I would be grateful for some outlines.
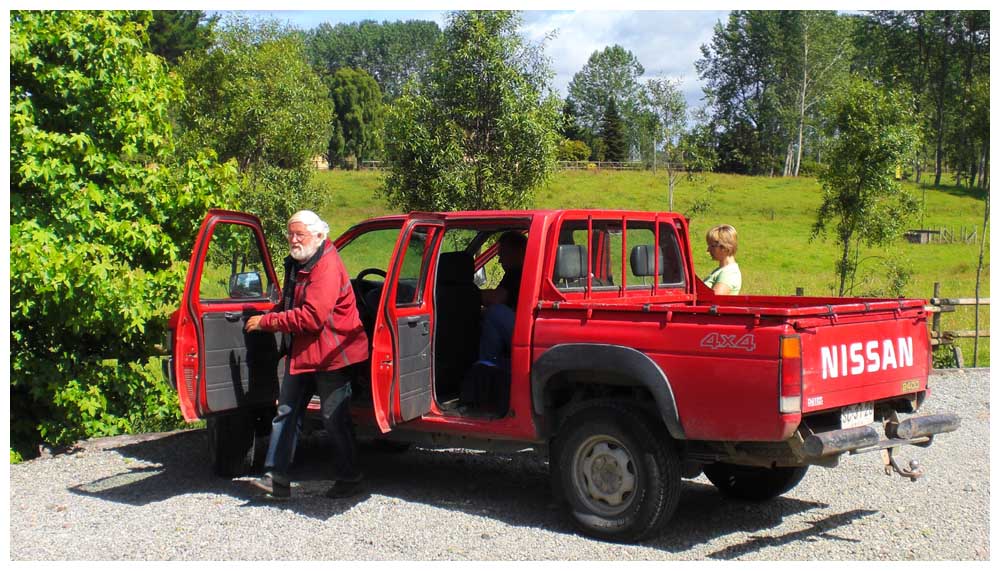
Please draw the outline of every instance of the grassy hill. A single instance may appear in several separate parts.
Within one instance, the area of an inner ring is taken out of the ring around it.
[[[820,184],[813,178],[790,179],[711,174],[696,182],[681,181],[675,189],[674,210],[688,215],[696,201],[708,201],[709,209],[690,218],[695,266],[700,276],[708,273],[714,265],[704,248],[704,233],[711,227],[722,222],[734,225],[740,234],[738,258],[743,275],[743,292],[749,294],[793,295],[797,287],[803,287],[806,295],[834,295],[837,282],[834,265],[838,252],[832,238],[809,239],[820,199]],[[886,248],[863,250],[856,295],[884,294],[888,287],[884,263],[888,260],[900,261],[912,272],[903,291],[907,297],[931,298],[934,282],[940,282],[942,297],[974,297],[979,248],[978,243],[911,244],[902,240]],[[534,208],[604,208],[654,210],[669,210],[665,172],[559,171],[535,194]],[[353,172],[318,171],[313,182],[324,187],[328,202],[320,209],[335,236],[353,224],[368,217],[392,213],[376,195],[382,176],[376,171]],[[924,204],[922,228],[977,229],[981,238],[983,217],[983,200],[976,192],[954,187],[925,188],[905,182],[905,188]],[[943,330],[973,329],[975,316],[969,307],[942,316]],[[981,295],[989,297],[988,242]],[[967,364],[971,365],[972,345],[970,341],[961,343]],[[989,311],[985,306],[980,314],[981,329],[989,328]],[[980,365],[989,355],[988,341],[980,341]],[[908,227],[921,227],[919,214]]]

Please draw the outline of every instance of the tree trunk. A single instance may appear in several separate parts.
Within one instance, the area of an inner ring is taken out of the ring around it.
[[[793,158],[793,149],[794,143],[789,141],[786,151],[786,157],[783,172],[783,177],[791,176],[794,167]]]
[[[669,166],[667,167],[668,187],[668,211],[673,212],[673,204],[674,190],[676,179],[673,169],[673,167]]]
[[[799,100],[798,142],[798,147],[794,167],[794,172],[793,176],[798,177],[801,162],[803,143],[803,138],[806,104],[805,106],[808,84],[808,54],[809,50],[808,37],[808,29],[804,39],[803,46],[804,59],[803,64],[802,81]]]
[[[980,188],[987,188],[989,183],[988,178],[989,143],[989,141],[985,140],[980,163],[980,169],[979,182]]]
[[[936,159],[935,172],[935,186],[940,185],[942,175],[944,154],[943,149],[944,127],[944,115],[945,93],[949,55],[948,44],[951,27],[951,15],[947,14],[944,19],[944,25],[943,36],[940,42],[940,58],[937,81],[937,92],[935,96]]]
[[[842,297],[844,296],[850,250],[849,252],[850,236],[841,236],[842,244],[843,244],[840,271],[840,281],[838,297]]]
[[[983,266],[984,250],[987,237],[990,203],[988,188],[985,198],[984,220],[976,278],[975,296],[976,300],[975,309],[975,332],[973,355],[973,367],[977,367],[980,317],[980,295],[981,277]]]

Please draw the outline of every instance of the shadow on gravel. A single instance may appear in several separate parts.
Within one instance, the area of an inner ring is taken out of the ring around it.
[[[660,536],[647,540],[643,545],[675,553],[682,553],[699,545],[735,533],[764,533],[779,526],[785,517],[830,507],[825,503],[804,501],[788,497],[781,497],[762,503],[726,499],[717,492],[714,486],[686,480],[677,511]],[[779,536],[761,535],[710,554],[708,558],[723,560],[736,559],[766,548],[819,538],[855,542],[855,540],[840,538],[832,534],[837,528],[851,525],[855,521],[880,512],[869,510],[853,510],[848,512],[830,515],[811,523],[809,528]]]
[[[854,543],[861,543],[859,540],[839,537],[832,533],[838,528],[851,525],[855,521],[879,512],[872,510],[853,510],[838,514],[834,514],[810,523],[810,528],[773,537],[756,537],[737,545],[730,546],[708,555],[709,558],[729,560],[770,547],[777,547],[800,541],[807,541],[816,538]]]
[[[71,487],[68,491],[81,495],[131,505],[140,506],[195,494],[224,495],[243,500],[246,507],[259,506],[290,510],[305,516],[325,520],[349,510],[352,506],[365,500],[367,495],[338,500],[327,499],[322,495],[331,484],[330,480],[305,482],[293,488],[293,498],[286,501],[267,500],[244,479],[230,480],[214,476],[210,471],[204,430],[192,430],[174,433],[158,438],[108,449],[117,452],[126,459],[126,464],[140,462],[144,464],[115,475]]]
[[[457,450],[432,450],[417,448],[397,453],[374,446],[361,445],[360,462],[367,479],[369,493],[497,520],[513,526],[535,528],[578,536],[575,529],[551,495],[547,462],[533,452],[504,454]],[[156,439],[110,448],[138,466],[118,475],[75,486],[70,492],[115,502],[139,506],[192,494],[225,495],[243,500],[246,507],[269,506],[325,521],[365,501],[368,495],[335,501],[322,496],[330,484],[330,465],[322,441],[314,436],[301,441],[291,476],[293,480],[292,500],[281,502],[263,500],[245,479],[227,480],[211,475],[203,429],[170,434]],[[786,517],[828,505],[781,497],[764,504],[725,500],[712,486],[686,480],[676,514],[660,535],[643,542],[644,546],[677,554],[732,533],[761,532],[774,528]],[[733,559],[766,548],[820,536],[829,539],[835,529],[877,512],[857,510],[820,519],[808,529],[776,537],[758,537],[709,555],[715,559]]]

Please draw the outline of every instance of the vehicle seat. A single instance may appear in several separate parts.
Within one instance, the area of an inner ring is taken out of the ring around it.
[[[468,368],[477,360],[479,350],[481,293],[474,283],[474,262],[471,254],[464,252],[442,253],[439,258],[435,291],[436,330],[435,337],[435,378],[436,392],[439,402],[458,396],[460,383]]]
[[[586,287],[587,260],[587,249],[583,246],[572,244],[560,244],[558,247],[553,279],[558,287],[565,288]]]
[[[630,255],[630,263],[632,274],[643,279],[643,283],[648,283],[646,278],[655,276],[656,265],[655,267],[653,255],[655,249],[658,260],[655,263],[659,265],[660,269],[665,272],[662,251],[652,245],[637,245],[632,248]]]

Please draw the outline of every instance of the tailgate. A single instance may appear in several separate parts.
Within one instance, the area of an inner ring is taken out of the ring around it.
[[[926,390],[930,349],[925,318],[915,318],[911,315],[894,317],[872,315],[871,321],[829,323],[802,331],[803,380],[802,409],[803,414],[885,399]]]

